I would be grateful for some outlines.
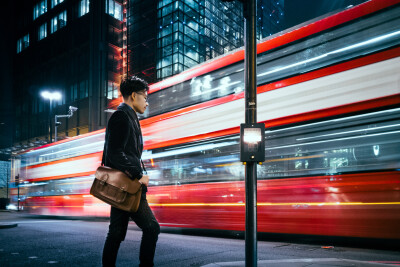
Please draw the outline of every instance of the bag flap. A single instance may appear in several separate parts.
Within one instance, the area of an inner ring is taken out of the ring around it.
[[[99,166],[95,174],[96,179],[105,182],[131,194],[135,194],[141,187],[141,183],[136,179],[133,180],[129,178],[126,174],[118,170],[105,166]]]

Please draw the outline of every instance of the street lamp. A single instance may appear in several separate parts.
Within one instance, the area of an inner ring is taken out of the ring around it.
[[[44,99],[49,100],[50,107],[49,110],[49,141],[52,142],[52,128],[51,124],[52,110],[52,101],[55,100],[60,100],[62,96],[61,97],[61,93],[57,92],[54,92],[45,91],[41,92],[41,95]]]
[[[57,140],[57,128],[60,124],[61,126],[61,122],[56,121],[58,120],[56,119],[61,118],[67,117],[68,118],[72,117],[74,112],[78,110],[78,108],[77,107],[69,106],[69,111],[67,115],[55,115],[55,143]]]

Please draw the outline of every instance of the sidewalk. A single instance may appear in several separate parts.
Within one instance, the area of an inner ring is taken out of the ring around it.
[[[345,267],[349,266],[356,267],[371,267],[394,266],[396,265],[378,263],[372,262],[361,261],[341,259],[335,258],[311,258],[309,259],[296,259],[274,260],[262,260],[257,262],[257,267],[319,267],[338,266]],[[201,267],[241,267],[246,265],[244,261],[239,262],[221,262],[208,264]]]
[[[17,227],[18,225],[17,223],[9,222],[4,221],[4,216],[0,216],[0,229],[10,228]],[[0,214],[4,214],[4,215],[8,214],[7,215],[13,212],[14,211],[4,210],[0,210]]]

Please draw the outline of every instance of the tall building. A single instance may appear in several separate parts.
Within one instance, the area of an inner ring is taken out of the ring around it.
[[[129,0],[127,10],[128,74],[140,76],[151,82],[155,82],[174,75],[203,62],[240,47],[244,45],[243,5],[239,0],[228,3],[217,0],[194,0],[190,1],[176,0],[166,0],[162,1],[152,0],[145,1]],[[257,34],[259,39],[266,37],[283,30],[284,24],[284,0],[258,0],[258,16],[257,20],[258,26]]]
[[[135,75],[143,78],[150,83],[157,82],[155,67],[157,46],[157,1],[153,0],[148,0],[144,1],[140,0],[129,0],[127,3],[127,69],[127,75]]]
[[[62,124],[58,127],[57,140],[84,133],[105,127],[109,113],[103,112],[110,107],[114,108],[119,102],[118,86],[122,78],[127,75],[137,75],[152,83],[179,73],[198,64],[240,47],[244,45],[243,7],[240,1],[226,3],[219,0],[145,0],[29,0],[16,8],[14,80],[16,110],[15,133],[14,140],[21,149],[49,141],[49,131],[54,136],[54,116],[67,114],[70,105],[79,108],[70,119],[58,119]],[[283,0],[266,1],[259,0],[258,34],[261,38],[281,30]],[[45,90],[58,91],[62,94],[61,100],[53,101],[50,110],[50,101],[42,98],[40,93]]]
[[[15,34],[14,83],[16,115],[15,126],[15,142],[22,148],[29,146],[37,145],[49,140],[49,126],[51,121],[52,136],[54,140],[54,116],[68,113],[69,105],[79,108],[70,119],[58,119],[62,123],[58,128],[58,140],[68,136],[78,135],[105,127],[108,114],[104,112],[107,108],[109,102],[118,97],[118,86],[124,72],[123,43],[124,6],[121,0],[29,0],[16,7],[15,23],[16,27]],[[46,90],[60,92],[62,96],[60,100],[50,101],[43,98],[40,93]],[[52,103],[52,113],[49,115],[50,107]]]
[[[15,4],[14,32],[15,39],[13,82],[15,105],[15,126],[14,145],[21,149],[49,142],[49,124],[54,140],[54,116],[68,113],[69,105],[79,108],[70,119],[58,119],[62,123],[58,128],[58,140],[68,137],[104,128],[110,115],[105,111],[116,106],[119,102],[119,84],[122,78],[128,75],[137,75],[152,83],[179,73],[187,69],[240,47],[244,45],[243,7],[241,1],[225,2],[217,0],[28,0],[20,5]],[[358,4],[366,0],[343,0],[339,6],[331,1],[305,0],[309,5],[299,5],[305,1],[295,0],[258,0],[257,33],[259,39],[267,37],[311,18],[306,11],[314,9],[313,1],[320,3],[313,13],[321,15],[339,8],[343,8],[350,3]],[[42,98],[40,93],[45,90],[62,92],[62,99],[52,102],[52,111],[50,115],[50,101]],[[294,14],[298,14],[301,18],[295,18]]]
[[[159,1],[157,12],[157,53],[156,57],[157,61],[156,69],[157,73],[157,79],[162,79],[179,73],[200,63],[225,53],[239,47],[243,46],[243,17],[242,4],[238,1],[227,3],[216,0],[186,1],[177,0],[175,1]]]

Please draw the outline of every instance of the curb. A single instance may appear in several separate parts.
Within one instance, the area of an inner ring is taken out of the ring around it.
[[[18,226],[18,225],[17,223],[11,224],[0,223],[0,229],[13,228]]]
[[[270,267],[293,266],[301,267],[314,266],[332,266],[355,267],[372,267],[395,266],[381,263],[353,260],[334,258],[310,258],[308,259],[293,259],[271,260],[258,260],[257,265],[261,267]],[[236,262],[217,262],[201,266],[204,267],[232,267],[236,266],[239,267],[245,267],[245,261],[238,261]]]

